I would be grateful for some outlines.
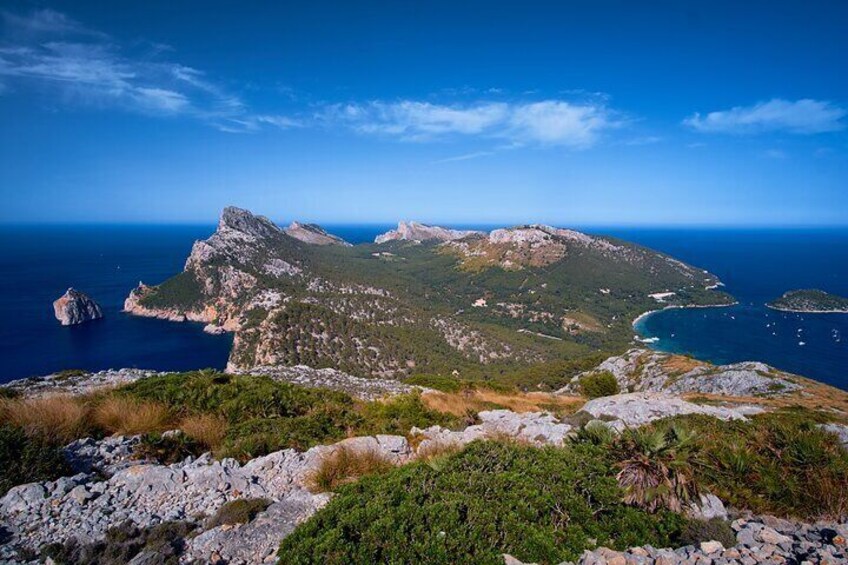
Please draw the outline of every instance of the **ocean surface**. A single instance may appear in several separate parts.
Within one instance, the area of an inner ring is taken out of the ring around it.
[[[231,342],[230,335],[213,336],[203,333],[201,324],[177,323],[128,316],[120,312],[125,295],[140,281],[155,285],[181,270],[194,240],[209,237],[215,226],[168,226],[0,226],[0,382],[72,368],[95,370],[126,367],[178,370],[225,366]],[[793,288],[817,288],[848,296],[848,230],[617,229],[584,227],[585,231],[610,235],[652,247],[717,274],[741,304],[726,308],[663,311],[642,319],[636,329],[645,337],[658,339],[651,346],[661,350],[685,353],[717,363],[756,359],[848,390],[848,315],[798,315],[766,310],[764,303]],[[70,286],[89,294],[104,308],[104,319],[79,326],[61,327],[53,316],[52,302]],[[327,229],[354,243],[369,241],[392,225],[326,225]],[[492,226],[455,226],[488,228]]]

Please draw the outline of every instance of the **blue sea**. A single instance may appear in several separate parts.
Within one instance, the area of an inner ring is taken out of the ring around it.
[[[224,368],[231,343],[230,335],[213,336],[203,333],[201,324],[177,323],[128,316],[120,312],[125,295],[140,281],[155,285],[181,270],[194,240],[206,238],[214,231],[214,225],[166,226],[3,226],[0,233],[0,382],[72,368],[92,370],[127,367],[173,370]],[[659,338],[652,346],[665,351],[688,353],[705,360],[721,363],[757,359],[848,390],[848,315],[799,315],[766,310],[764,303],[793,288],[817,288],[848,296],[848,230],[617,229],[583,228],[590,232],[615,236],[660,250],[717,274],[741,304],[726,308],[663,311],[642,320],[637,329],[643,336]],[[70,285],[87,293],[103,306],[104,319],[79,326],[61,327],[53,316],[52,304]],[[353,243],[368,241],[392,226],[380,225],[324,226]]]

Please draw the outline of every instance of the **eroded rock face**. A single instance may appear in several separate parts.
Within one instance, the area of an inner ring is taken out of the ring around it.
[[[693,414],[701,414],[711,416],[723,420],[747,420],[745,414],[737,409],[695,404],[674,396],[658,393],[646,393],[642,392],[616,395],[598,398],[588,402],[583,406],[582,410],[597,418],[610,420],[609,425],[619,431],[631,427],[638,427],[668,417]]]
[[[294,221],[284,230],[286,234],[294,238],[309,244],[316,245],[337,245],[350,246],[352,245],[339,237],[329,233],[316,224],[306,224]]]
[[[459,239],[476,234],[482,234],[482,232],[471,230],[458,230],[422,224],[414,221],[402,221],[398,223],[398,228],[380,235],[375,238],[375,243],[380,244],[395,240],[420,242],[425,241],[435,240],[444,242]]]
[[[609,372],[615,377],[622,391],[637,392],[662,392],[676,394],[697,393],[739,397],[788,394],[804,388],[797,382],[797,377],[759,362],[743,362],[726,365],[714,365],[682,356],[666,354],[639,348],[635,348],[621,355],[608,358],[597,367],[577,376],[558,393],[579,392],[579,379],[592,373]]]
[[[57,320],[64,326],[75,325],[98,319],[103,317],[102,311],[100,307],[95,301],[85,294],[73,288],[69,288],[63,296],[53,302],[54,313]]]

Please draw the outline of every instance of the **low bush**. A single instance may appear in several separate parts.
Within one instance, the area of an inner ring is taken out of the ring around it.
[[[388,400],[362,404],[358,409],[362,419],[357,428],[358,435],[388,434],[403,435],[407,434],[412,427],[423,428],[434,425],[440,425],[444,427],[454,427],[460,424],[459,419],[449,414],[429,408],[424,402],[420,393],[415,392],[409,394],[396,396]]]
[[[503,564],[502,553],[508,553],[525,562],[554,563],[577,559],[583,550],[602,545],[619,549],[648,543],[660,547],[668,545],[683,523],[681,517],[663,510],[653,515],[623,503],[608,451],[585,443],[561,448],[538,448],[498,442],[475,442],[435,467],[418,462],[341,487],[328,505],[283,540],[279,553],[280,561],[288,564],[455,563]]]
[[[385,472],[394,466],[379,453],[371,450],[357,450],[346,446],[342,446],[334,449],[322,457],[317,467],[307,479],[308,488],[314,493],[332,491],[345,484],[350,483],[362,477]]]
[[[737,544],[736,535],[728,522],[719,518],[714,518],[709,520],[697,519],[688,520],[682,529],[677,541],[680,546],[691,545],[698,546],[701,542],[714,541],[720,541],[725,548],[733,547]]]
[[[141,441],[135,449],[134,455],[141,459],[151,459],[163,464],[171,464],[181,461],[189,456],[200,456],[207,448],[183,434],[164,434],[153,433],[142,436]]]
[[[593,373],[580,377],[579,384],[582,394],[590,399],[618,394],[620,390],[619,385],[614,375],[607,371]]]
[[[684,425],[695,432],[695,440],[687,460],[697,483],[731,505],[756,512],[807,519],[843,519],[848,513],[848,454],[834,437],[818,427],[822,419],[821,414],[805,410],[789,409],[754,416],[748,422],[736,421],[727,422],[704,416],[689,416],[659,422],[652,427],[663,431],[674,425]]]
[[[108,530],[104,540],[86,544],[78,542],[74,537],[63,543],[56,543],[46,546],[42,551],[42,557],[62,565],[123,565],[130,562],[153,563],[160,565],[178,565],[179,557],[185,550],[185,538],[193,533],[194,526],[185,522],[166,522],[142,530],[131,522],[127,521]],[[143,552],[147,556],[138,558]]]
[[[31,482],[46,480],[53,480],[61,476],[72,474],[61,449],[54,443],[40,435],[30,436],[21,428],[5,424],[0,426],[0,497],[14,486]]]
[[[15,389],[9,388],[4,386],[0,386],[0,399],[12,399],[19,398],[21,395],[19,391]]]
[[[258,514],[266,510],[272,501],[262,498],[254,499],[236,499],[225,504],[211,517],[207,521],[205,525],[206,529],[209,529],[223,525],[243,524],[251,522]]]

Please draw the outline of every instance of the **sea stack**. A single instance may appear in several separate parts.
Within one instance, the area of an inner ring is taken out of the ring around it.
[[[97,319],[102,318],[103,314],[99,305],[87,295],[70,287],[63,296],[53,302],[54,311],[56,319],[64,326],[75,325]]]

